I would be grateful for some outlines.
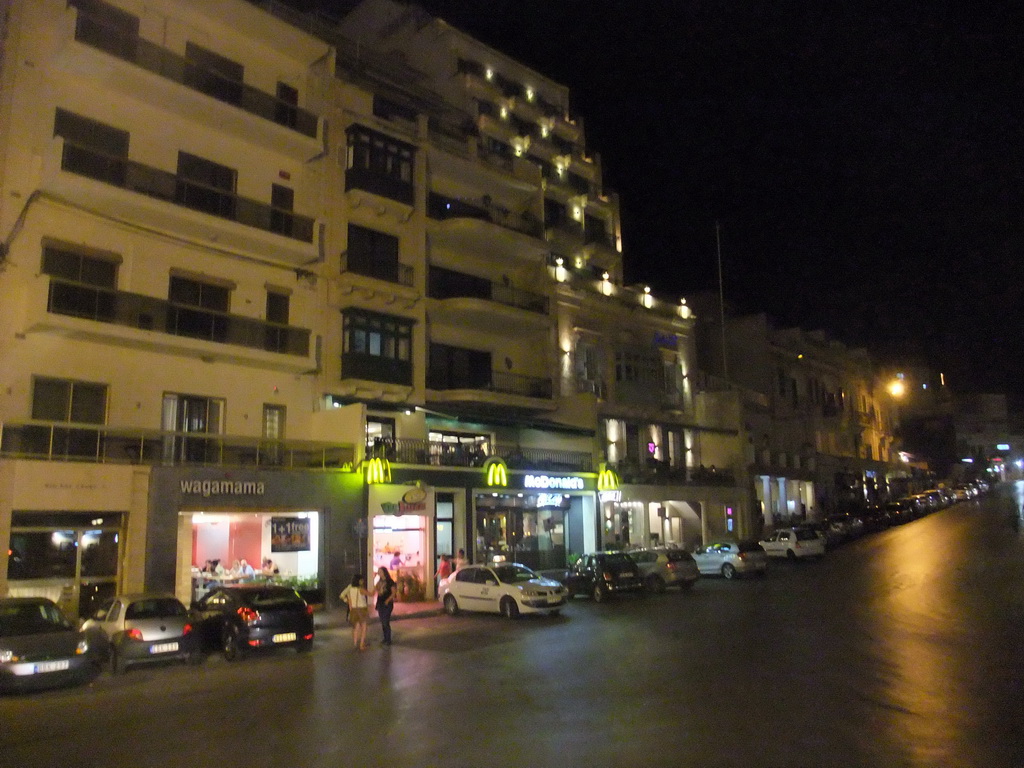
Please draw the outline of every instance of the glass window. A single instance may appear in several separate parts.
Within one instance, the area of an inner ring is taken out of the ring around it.
[[[232,103],[240,101],[243,90],[242,83],[244,75],[244,67],[240,64],[191,42],[187,42],[185,56],[189,65],[186,71],[186,84],[220,100]]]
[[[268,290],[266,302],[266,320],[269,322],[283,325],[287,325],[289,321],[290,298],[287,294]]]
[[[18,532],[12,531],[10,541],[11,556],[8,562],[8,578],[12,580],[52,578],[75,578],[77,559],[77,533],[73,530],[38,532]]]
[[[37,420],[101,424],[105,423],[105,411],[107,395],[107,385],[39,377],[33,380],[33,395],[32,418]]]
[[[79,253],[69,249],[56,246],[46,246],[43,250],[42,272],[50,276],[98,287],[115,289],[118,265],[114,260],[93,257]]]
[[[230,291],[227,287],[205,283],[183,277],[171,276],[169,286],[169,301],[222,312],[229,312]]]

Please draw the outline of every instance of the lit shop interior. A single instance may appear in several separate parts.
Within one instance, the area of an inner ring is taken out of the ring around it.
[[[319,576],[320,522],[318,513],[310,511],[282,512],[200,512],[181,513],[179,527],[179,557],[186,555],[188,560],[179,571],[191,574],[191,599],[198,599],[218,584],[244,581],[267,580],[301,589],[316,588]],[[252,567],[251,574],[242,564]]]
[[[520,492],[478,494],[475,499],[476,560],[489,562],[500,559],[521,563],[536,570],[563,568],[567,565],[567,552],[582,553],[584,546],[584,513],[585,497],[561,492],[529,493]]]

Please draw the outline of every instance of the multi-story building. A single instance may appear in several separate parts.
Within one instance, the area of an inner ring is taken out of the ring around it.
[[[686,307],[622,285],[618,200],[603,189],[599,159],[588,151],[565,88],[415,8],[389,0],[367,0],[338,22],[299,14],[280,4],[231,0],[197,4],[174,0],[9,0],[0,67],[0,353],[0,548],[9,550],[0,593],[50,595],[81,615],[116,589],[172,589],[186,601],[202,588],[195,571],[207,560],[274,560],[282,579],[334,593],[351,571],[394,567],[405,597],[430,596],[437,556],[464,548],[472,560],[506,556],[540,568],[564,566],[570,555],[611,543],[686,542],[751,528],[742,488],[738,411],[695,375],[692,320]]]
[[[712,370],[726,373],[741,395],[748,467],[762,523],[766,528],[791,519],[815,519],[853,505],[880,501],[904,490],[910,473],[897,454],[895,405],[888,383],[864,349],[850,348],[818,331],[775,328],[764,314],[726,318],[725,334],[710,311],[707,332],[701,334],[702,361]]]

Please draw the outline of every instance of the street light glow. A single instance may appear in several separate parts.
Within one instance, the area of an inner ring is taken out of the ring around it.
[[[888,387],[888,390],[891,395],[895,397],[902,397],[905,392],[905,388],[904,383],[898,379],[891,382]]]

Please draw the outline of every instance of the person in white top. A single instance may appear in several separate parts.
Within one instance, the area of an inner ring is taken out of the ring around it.
[[[349,621],[353,628],[353,645],[358,650],[366,650],[366,636],[369,611],[369,598],[371,594],[366,588],[364,575],[356,574],[353,578],[351,584],[342,591],[339,597],[348,606],[349,614]]]

